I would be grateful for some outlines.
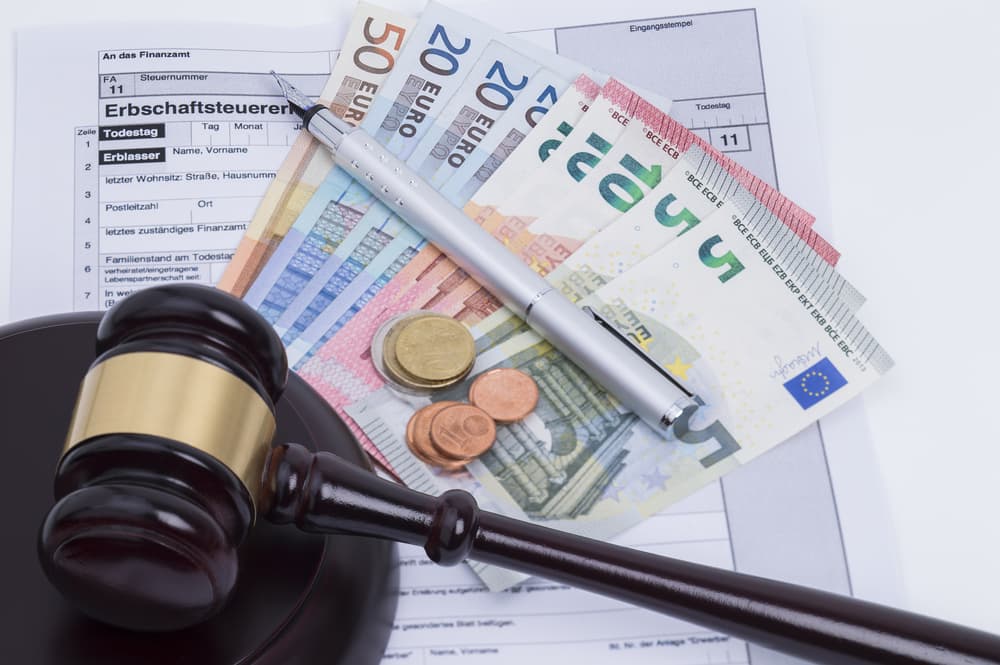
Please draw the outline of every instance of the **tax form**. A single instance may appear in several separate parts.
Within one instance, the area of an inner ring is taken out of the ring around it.
[[[243,231],[231,228],[246,223],[298,126],[290,114],[263,108],[281,102],[258,78],[270,69],[292,74],[294,84],[317,97],[340,41],[338,30],[164,29],[113,29],[83,34],[24,33],[19,52],[12,314],[15,318],[70,309],[102,309],[134,289],[169,278],[213,283]],[[743,3],[662,2],[546,4],[512,0],[493,7],[457,0],[448,4],[588,65],[675,100],[672,114],[707,140],[783,190],[817,216],[818,230],[829,235],[827,207],[813,147],[817,141],[800,29],[781,8],[753,0]],[[892,540],[881,516],[876,469],[864,429],[863,405],[858,400],[745,467],[619,537],[620,543],[667,555],[899,604]],[[675,620],[537,579],[500,594],[489,594],[467,567],[435,568],[417,548],[401,547],[400,605],[384,661],[429,664],[449,662],[519,663],[569,657],[575,663],[746,663],[774,665],[796,661]],[[35,109],[34,100],[49,98],[54,79],[73,104],[51,109]],[[418,13],[421,2],[388,3]],[[139,56],[143,53],[189,52],[189,56]]]
[[[336,57],[345,25],[289,29],[192,25],[184,27],[116,26],[107,28],[37,29],[18,34],[18,91],[16,164],[11,313],[14,319],[53,311],[105,309],[136,289],[163,282],[184,281],[213,284],[226,266],[256,207],[302,125],[276,90],[269,70],[284,72],[310,95],[319,97]]]

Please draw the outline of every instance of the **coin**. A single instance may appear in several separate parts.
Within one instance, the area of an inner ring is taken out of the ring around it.
[[[430,425],[430,439],[435,451],[448,458],[469,460],[479,456],[491,447],[496,437],[496,427],[492,418],[484,410],[469,404],[456,404],[443,409],[433,416]]]
[[[428,316],[420,313],[410,313],[394,323],[385,335],[381,350],[384,369],[394,383],[422,391],[426,391],[450,385],[460,379],[453,377],[444,380],[431,380],[411,374],[400,363],[395,351],[396,347],[396,341],[405,329],[415,321]]]
[[[425,395],[433,390],[449,386],[463,379],[467,372],[443,381],[428,381],[412,375],[401,366],[395,354],[395,340],[407,325],[420,318],[431,316],[441,316],[430,312],[408,312],[394,316],[382,323],[373,336],[370,348],[372,362],[379,376],[393,388],[401,392],[417,395]]]
[[[513,368],[497,368],[486,372],[477,377],[472,383],[469,390],[469,401],[484,411],[498,423],[511,423],[522,419],[532,412],[537,404],[539,396],[537,384],[527,373]]]
[[[435,415],[444,409],[460,403],[452,401],[441,401],[426,406],[415,412],[408,422],[406,428],[406,441],[411,451],[419,459],[429,465],[438,466],[447,470],[455,470],[464,466],[465,460],[448,459],[437,452],[431,441],[431,422]]]
[[[470,369],[475,359],[475,349],[473,337],[465,325],[448,317],[439,315],[428,315],[407,320],[397,337],[385,339],[387,344],[393,344],[392,349],[399,364],[407,373],[423,381],[448,381],[462,376]]]

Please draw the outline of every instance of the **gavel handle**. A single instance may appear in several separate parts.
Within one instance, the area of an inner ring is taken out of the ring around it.
[[[467,558],[539,576],[662,613],[814,662],[841,665],[931,664],[936,665],[980,665],[1000,663],[1000,637],[947,622],[827,592],[655,555],[582,537],[480,510],[471,494],[453,489],[436,498],[386,481],[331,454],[311,452],[293,443],[273,448],[264,471],[262,510],[271,522],[293,522],[305,531],[372,536],[422,546],[434,562],[452,566]]]

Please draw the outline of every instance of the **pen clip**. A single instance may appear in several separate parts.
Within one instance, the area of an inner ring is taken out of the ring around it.
[[[603,317],[590,306],[583,306],[582,310],[592,317],[595,321],[648,364],[685,394],[688,398],[695,398],[695,395],[647,354],[644,350],[620,331],[616,325]]]

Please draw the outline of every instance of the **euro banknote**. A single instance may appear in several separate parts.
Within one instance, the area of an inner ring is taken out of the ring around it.
[[[368,450],[410,485],[433,492],[453,486],[473,490],[484,507],[605,538],[643,518],[645,506],[664,506],[777,441],[736,437],[725,428],[732,418],[726,390],[690,370],[703,407],[685,416],[666,439],[654,433],[508,311],[488,291],[338,170],[329,168],[313,195],[299,206],[294,223],[246,296],[279,330],[295,369],[343,416]],[[760,286],[761,270],[730,247],[735,229],[812,315],[835,329],[830,335],[857,336],[856,313],[864,299],[834,268],[840,254],[811,228],[814,217],[669,117],[670,103],[504,35],[433,2],[415,24],[411,19],[360,120],[362,127],[575,302],[598,313],[669,374],[686,373],[687,356],[662,354],[664,333],[653,342],[648,328],[668,326],[616,291],[650,278],[649,265],[689,249],[690,238],[704,236],[694,255],[722,284],[739,280]],[[411,458],[402,437],[408,416],[430,399],[462,398],[468,382],[428,398],[403,397],[385,385],[371,362],[370,342],[379,326],[398,312],[421,308],[447,314],[472,326],[479,358],[473,375],[492,367],[520,367],[536,378],[543,396],[533,421],[502,427],[496,446],[465,473],[443,475]],[[354,17],[355,53],[369,54],[377,19]],[[653,484],[640,478],[648,460],[672,482]],[[512,577],[479,567],[490,587],[510,585]],[[701,353],[712,372],[721,373],[713,350]],[[649,489],[621,500],[621,489],[644,484]],[[769,291],[759,306],[766,311],[781,298]],[[794,344],[785,340],[772,359],[777,364]],[[782,432],[800,422],[781,411]],[[851,395],[867,383],[848,376],[852,383]]]
[[[758,221],[765,217],[776,226],[773,232],[782,234],[781,240],[768,238],[771,247],[795,251],[796,259],[787,268],[810,289],[822,286],[856,310],[864,303],[864,297],[828,262],[830,246],[810,228],[782,219],[753,197],[733,175],[719,164],[707,146],[692,142],[680,157],[678,167],[667,173],[651,193],[591,237],[549,275],[549,281],[574,303],[621,274],[675,238],[703,223],[715,223],[712,215],[730,199],[742,193],[739,203],[745,214],[762,228],[766,222]]]
[[[404,159],[416,143],[414,137],[431,121],[462,82],[464,75],[487,46],[493,31],[488,26],[452,11],[441,5],[432,5],[425,11],[410,33],[413,47],[400,49],[380,89],[371,101],[369,110],[360,121],[361,127],[380,136],[385,133],[387,123],[392,124],[401,99],[409,99],[413,107],[408,120],[399,127],[400,138],[388,148]],[[322,219],[315,214],[315,209],[337,204],[356,184],[350,174],[334,166],[327,152],[327,168],[322,185],[313,192],[308,204],[300,212],[244,297],[251,306],[262,307],[274,318],[283,314],[315,272],[323,267],[332,254],[326,235]],[[450,45],[450,40],[461,39],[462,46],[454,53],[445,53],[451,58],[448,69],[437,68],[429,58],[422,58],[423,53],[437,53],[437,49],[422,49],[423,45],[441,41]],[[374,217],[385,217],[390,213],[361,186],[365,199],[355,201],[354,213],[364,214],[372,207]],[[362,33],[369,22],[356,15],[351,28]],[[305,240],[312,240],[320,246],[320,251],[313,250]],[[323,167],[317,163],[314,173]]]
[[[337,376],[339,381],[346,381],[357,389],[364,385],[376,390],[382,383],[368,360],[366,342],[383,321],[407,307],[429,307],[447,298],[447,302],[461,302],[459,318],[471,323],[492,314],[501,305],[484,288],[467,279],[467,275],[432,246],[421,249],[420,261],[411,268],[400,271],[393,279],[393,289],[377,294],[364,308],[363,315],[336,330],[339,339],[314,363],[308,363],[308,357],[317,352],[316,341],[330,336],[318,325],[303,333],[301,345],[293,343],[291,350],[296,362],[304,360],[307,364],[297,365],[302,372],[322,382],[322,377]],[[557,128],[568,121],[556,119],[567,117],[575,122],[597,95],[599,88],[587,75],[580,75],[569,89],[559,96],[528,137],[496,173],[499,178],[502,170],[511,173],[528,165],[535,166],[556,147],[553,135],[561,137]],[[335,387],[321,383],[321,390],[338,404],[348,403],[347,396]],[[455,289],[464,282],[466,287],[456,293]],[[488,179],[484,186],[492,187],[493,179]],[[537,104],[541,105],[550,100],[550,96]],[[310,350],[304,349],[305,344],[310,344]]]
[[[296,140],[269,187],[232,259],[216,286],[242,298],[315,191],[333,166],[332,156],[304,131]],[[413,17],[365,2],[359,2],[332,73],[319,100],[338,116],[356,126],[364,118],[374,96],[396,63],[396,59],[416,21]]]
[[[407,309],[429,309],[452,316],[471,325],[482,324],[477,330],[477,350],[481,351],[522,329],[523,324],[491,297],[489,292],[432,247],[423,250],[421,266],[435,266],[433,271],[418,269],[400,271],[394,279],[393,289],[375,298],[310,359],[299,367],[300,372],[339,408],[382,387],[383,381],[370,363],[368,346],[375,331],[385,320]],[[569,194],[572,187],[581,187],[585,177],[575,178],[569,172],[574,165],[584,164],[593,169],[600,161],[600,152],[592,144],[604,145],[605,135],[618,139],[625,131],[622,121],[633,115],[642,98],[622,84],[613,80],[605,84],[603,96],[597,91],[586,112],[573,120],[585,129],[571,141],[573,134],[567,131],[567,141],[534,142],[536,149],[529,152],[530,159],[527,163],[549,168],[569,189],[558,191],[555,186],[547,189],[560,192],[552,199],[561,200],[580,194]],[[561,254],[546,253],[550,245],[533,242],[520,256],[540,272],[571,254],[574,247]],[[507,169],[527,146],[522,145],[497,173],[497,178]],[[584,222],[577,245],[595,230]],[[629,136],[636,145],[646,139],[643,132],[635,130]],[[558,103],[543,122],[550,123],[560,116]],[[621,213],[606,199],[599,202],[615,214]],[[506,227],[502,225],[491,230],[503,240]],[[481,214],[477,220],[489,227],[489,219],[497,220],[498,214],[484,219]],[[674,158],[660,146],[655,151],[674,162]],[[574,86],[574,90],[587,90],[585,79]],[[497,188],[490,179],[483,187]],[[597,119],[585,121],[592,111]],[[579,140],[582,135],[592,140]],[[623,149],[621,159],[628,155]]]
[[[587,112],[596,114],[590,122],[580,121],[579,130],[548,154],[544,167],[536,170],[530,188],[543,202],[531,201],[529,196],[511,205],[523,210],[548,211],[535,218],[531,215],[506,215],[492,207],[477,220],[542,276],[556,269],[584,243],[606,225],[636,208],[649,213],[666,173],[668,178],[681,156],[693,152],[689,159],[705,166],[698,174],[719,176],[721,189],[746,192],[743,201],[781,221],[800,238],[793,241],[794,249],[813,260],[799,258],[795,264],[816,267],[817,261],[827,267],[832,248],[808,226],[812,219],[798,214],[797,208],[783,206],[784,219],[776,215],[740,183],[752,184],[755,179],[625,85],[613,79],[604,85]],[[477,325],[477,347],[480,351],[526,327],[508,310],[497,307],[484,322],[460,314],[466,323]],[[718,195],[703,186],[696,194],[702,202],[720,204]],[[680,223],[657,206],[652,209],[669,227]],[[831,296],[842,294],[821,279],[809,283],[828,290]],[[579,271],[562,277],[578,281],[586,275]],[[524,194],[524,185],[515,187],[513,198]],[[553,283],[565,289],[558,276]],[[689,180],[701,186],[696,177]],[[466,212],[474,211],[471,203]],[[836,276],[830,269],[825,274]],[[806,242],[808,249],[798,246]]]
[[[455,168],[439,191],[453,205],[460,208],[468,201],[472,194],[485,184],[517,149],[523,141],[545,117],[551,107],[569,87],[570,81],[558,73],[545,68],[532,77],[524,91],[503,116],[496,122],[492,132],[483,138],[477,154],[471,155]]]
[[[541,66],[537,61],[496,40],[489,43],[457,92],[450,100],[429,130],[414,149],[410,162],[416,172],[435,189],[439,189],[462,163],[473,155],[484,139],[494,131],[497,120],[505,115]]]
[[[615,326],[670,375],[695,394],[699,407],[686,409],[666,438],[651,432],[533,332],[521,333],[480,354],[466,383],[420,399],[383,388],[348,409],[408,483],[433,491],[460,486],[506,514],[594,537],[608,537],[689,494],[729,470],[756,457],[858,394],[892,366],[891,359],[853,314],[813,303],[771,252],[764,251],[734,203],[728,203],[717,211],[722,223],[709,227],[697,226],[582,301]],[[417,409],[434,399],[463,399],[474,376],[493,367],[515,367],[532,375],[542,393],[536,411],[521,423],[501,427],[493,447],[461,473],[432,472],[414,459],[404,443],[406,421]],[[518,581],[503,571],[477,568],[492,588]]]
[[[419,119],[422,126],[435,120],[434,112],[443,110],[444,116],[413,149],[408,161],[416,168],[422,168],[426,177],[438,177],[443,181],[491,135],[492,128],[528,87],[528,83],[540,78],[550,90],[562,80],[549,72],[578,72],[580,66],[491,30],[445,8],[437,7],[435,12],[425,12],[413,33],[413,49],[404,49],[395,73],[383,85],[390,95],[414,61],[438,74],[429,47],[419,51],[425,35],[429,45],[461,36],[464,41],[480,43],[489,34],[503,41],[489,40],[470,69],[468,63],[471,47],[461,53],[465,79],[457,70],[440,82],[424,84],[436,93],[437,105],[418,97],[412,103],[420,108]],[[332,206],[341,207],[341,199],[349,190],[351,180],[343,170],[333,169],[244,298],[272,320],[290,345],[302,332],[306,338],[295,348],[309,348],[328,337],[352,308],[319,317],[321,303],[329,303],[345,288],[353,263],[338,257],[337,244],[328,240],[327,225],[314,213]],[[404,224],[397,218],[385,222],[392,212],[370,198],[351,208],[353,215],[364,214],[363,221],[391,226]],[[434,172],[429,171],[430,150],[440,150],[449,140],[454,144],[452,152],[434,163]],[[472,110],[475,114],[475,124],[462,127],[463,133],[456,134],[456,118]],[[375,104],[363,126],[372,131],[386,102]],[[355,271],[354,276],[371,277],[365,287],[384,283],[378,276]],[[394,255],[391,266],[408,256],[408,252]],[[546,110],[536,102],[543,94],[535,95],[534,113]],[[413,147],[398,141],[395,148],[404,152]],[[402,134],[412,134],[405,123],[397,130]],[[531,58],[507,43],[533,54]],[[537,56],[545,65],[544,70],[533,57]],[[384,131],[384,118],[378,129]],[[415,48],[421,55],[411,55]]]
[[[411,245],[416,243],[411,228],[393,215],[387,215],[379,211],[368,211],[343,242],[335,248],[323,265],[299,291],[295,298],[274,323],[274,327],[287,347],[339,297],[347,287],[373,262],[382,261],[398,247],[392,243],[402,235],[406,235],[401,244]]]

